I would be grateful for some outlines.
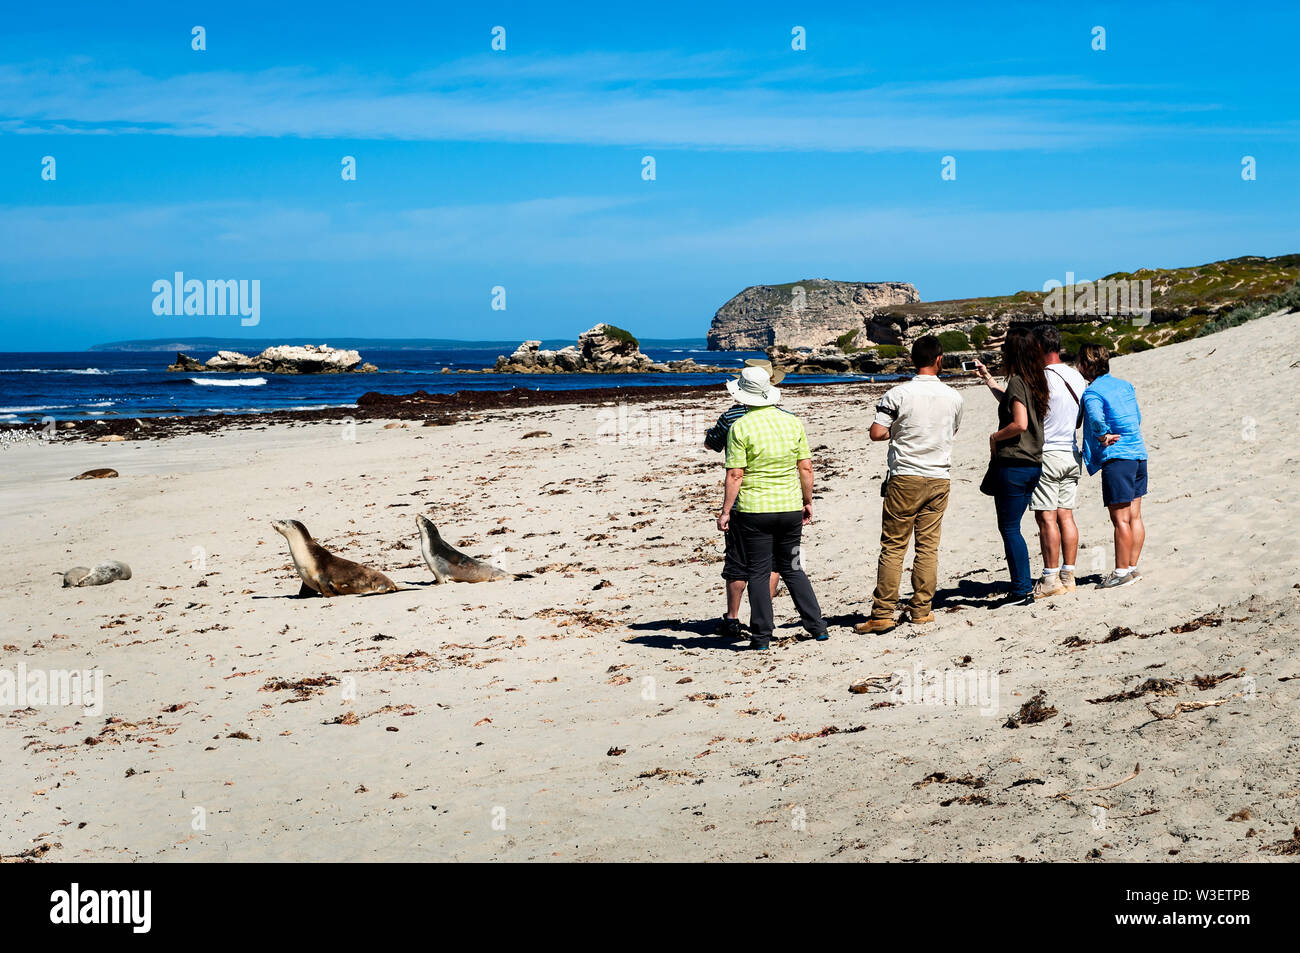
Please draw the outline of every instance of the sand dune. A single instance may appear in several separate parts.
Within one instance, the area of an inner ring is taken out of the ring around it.
[[[1031,608],[988,609],[1006,577],[991,503],[977,492],[995,405],[984,389],[969,389],[941,555],[937,623],[872,637],[854,635],[874,582],[884,448],[866,440],[876,386],[853,385],[790,398],[814,445],[819,489],[805,559],[833,632],[825,645],[784,642],[767,655],[735,650],[709,634],[721,607],[721,544],[711,518],[721,498],[721,456],[683,443],[616,444],[605,440],[616,407],[566,407],[491,413],[449,427],[419,428],[325,423],[111,444],[62,443],[5,450],[0,478],[0,611],[6,669],[102,668],[106,706],[98,717],[67,708],[3,709],[0,855],[39,851],[46,860],[413,859],[1270,860],[1300,821],[1300,758],[1295,475],[1300,465],[1300,324],[1292,314],[1114,361],[1114,371],[1137,385],[1152,462],[1142,582],[1114,593],[1085,588]],[[377,597],[303,600],[275,518],[300,519],[331,551],[385,571],[405,591]],[[451,544],[533,578],[510,583],[435,586],[420,558],[413,516],[428,513]],[[997,688],[992,704],[932,705],[885,691],[850,692],[871,675],[903,687],[917,669]],[[1079,573],[1092,577],[1110,567],[1110,531],[1095,478],[1081,488]],[[134,578],[94,589],[60,589],[56,572],[108,559],[129,562]],[[631,410],[711,420],[727,403],[720,387],[716,401],[656,401]],[[1004,724],[1038,693],[1056,715],[1012,729]],[[69,481],[88,467],[115,467],[120,479]],[[790,600],[780,597],[780,634],[796,632]],[[1218,703],[1165,718],[1177,703]],[[1092,703],[1148,684],[1140,696]]]

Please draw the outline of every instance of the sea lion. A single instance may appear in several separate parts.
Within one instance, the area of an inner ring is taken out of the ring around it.
[[[272,527],[288,540],[292,560],[303,582],[298,595],[302,597],[317,594],[325,596],[377,594],[398,591],[398,587],[383,573],[330,553],[314,540],[304,525],[296,520],[274,520]]]
[[[116,478],[120,475],[116,470],[109,468],[94,468],[86,471],[72,478],[74,480]]]
[[[126,580],[132,577],[131,569],[124,563],[116,561],[110,561],[95,565],[93,569],[85,567],[74,567],[63,574],[63,587],[79,587],[103,585],[118,580]]]
[[[434,524],[425,516],[417,515],[416,520],[420,535],[421,551],[427,566],[433,573],[438,584],[448,581],[465,582],[478,582],[525,578],[519,575],[507,572],[462,553],[453,548],[442,539]]]

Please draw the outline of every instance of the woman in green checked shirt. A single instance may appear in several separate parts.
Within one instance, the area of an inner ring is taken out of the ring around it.
[[[768,650],[774,626],[771,593],[767,582],[773,570],[786,582],[807,634],[799,638],[825,640],[829,637],[815,594],[801,564],[801,527],[812,522],[812,463],[804,427],[797,417],[776,409],[781,394],[763,368],[748,367],[726,385],[734,399],[753,408],[733,424],[729,431],[724,464],[727,469],[723,506],[716,523],[725,533],[734,518],[749,582],[751,648]]]

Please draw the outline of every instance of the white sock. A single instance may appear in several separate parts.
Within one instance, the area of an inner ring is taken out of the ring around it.
[[[1046,578],[1050,576],[1058,573],[1059,569],[1057,568],[1052,568],[1044,567],[1043,572],[1043,578],[1047,579]]]
[[[1121,568],[1117,567],[1115,571],[1116,575],[1120,577],[1123,577],[1127,575],[1131,572],[1130,568]]]
[[[1073,574],[1076,566],[1072,565],[1061,565],[1061,571],[1066,572]]]

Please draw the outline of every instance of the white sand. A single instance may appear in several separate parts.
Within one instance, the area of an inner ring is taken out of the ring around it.
[[[839,388],[790,399],[819,451],[817,521],[806,535],[809,571],[833,632],[829,644],[786,642],[767,654],[735,651],[704,632],[721,611],[720,540],[711,522],[721,495],[720,455],[675,443],[623,447],[598,441],[600,407],[493,413],[446,428],[360,426],[354,442],[334,423],[114,444],[61,443],[4,450],[0,475],[0,619],[5,669],[101,668],[106,676],[105,712],[95,718],[63,706],[1,711],[0,855],[51,845],[46,860],[665,859],[1082,860],[1095,848],[1107,860],[1267,859],[1300,820],[1295,479],[1300,449],[1300,324],[1292,314],[1116,361],[1113,370],[1137,384],[1152,461],[1142,582],[1114,593],[1085,588],[1029,609],[986,609],[1007,578],[991,504],[977,489],[996,408],[984,389],[969,389],[941,555],[938,622],[867,638],[853,633],[874,584],[884,446],[867,442],[872,388]],[[409,590],[381,597],[304,600],[273,518],[300,518],[330,550],[383,570]],[[997,713],[971,705],[875,704],[889,695],[849,693],[850,682],[914,667],[998,675]],[[517,571],[550,570],[516,583],[435,586],[419,556],[413,514],[429,513],[452,543]],[[1080,491],[1081,575],[1110,569],[1110,527],[1093,477]],[[55,572],[112,558],[129,562],[135,578],[94,589],[61,589]],[[1167,695],[1089,705],[1152,678],[1184,679],[1246,670],[1204,692],[1187,683]],[[1059,715],[1015,730],[1002,724],[1039,689]],[[1222,625],[1098,644],[1116,626],[1145,635],[1221,610]],[[260,690],[270,679],[339,678],[310,696]],[[1157,721],[1145,706],[1222,700],[1226,703]],[[120,479],[69,482],[70,476],[96,465],[117,468]],[[916,784],[937,771],[983,784]],[[830,726],[863,731],[791,740]],[[694,404],[709,422],[728,402]],[[777,620],[795,622],[783,593]],[[1024,529],[1039,568],[1032,517]],[[353,711],[357,724],[327,723]]]

